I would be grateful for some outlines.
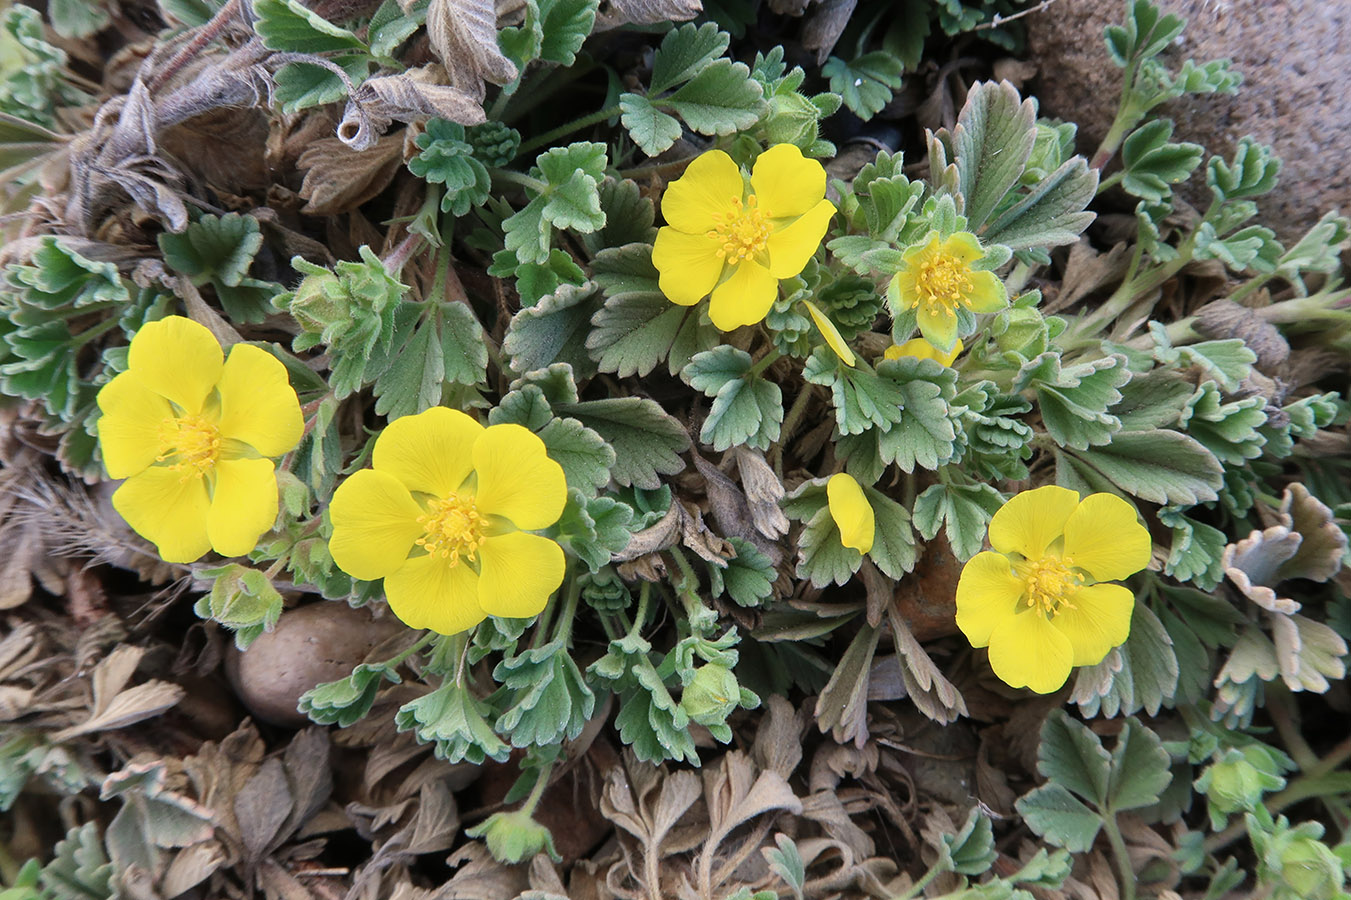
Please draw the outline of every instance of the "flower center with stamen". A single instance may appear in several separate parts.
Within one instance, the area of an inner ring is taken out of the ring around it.
[[[1072,559],[1047,556],[1037,561],[1024,563],[1020,572],[1026,587],[1026,601],[1029,607],[1035,608],[1048,615],[1053,615],[1063,608],[1074,608],[1069,598],[1083,585],[1083,578],[1072,569]]]
[[[718,224],[706,234],[721,245],[716,252],[717,256],[734,265],[753,256],[763,250],[772,232],[768,213],[758,208],[757,199],[753,194],[746,203],[739,198],[733,200],[734,210],[728,213],[715,213],[714,217]]]
[[[452,566],[457,565],[461,559],[474,560],[478,549],[484,541],[485,518],[478,512],[473,495],[462,496],[452,492],[447,498],[433,500],[428,504],[426,513],[418,517],[417,522],[424,530],[424,535],[415,541],[416,545],[423,547],[429,555],[447,559]]]
[[[160,425],[158,462],[169,462],[171,469],[182,472],[184,479],[204,475],[214,468],[220,449],[221,439],[219,431],[214,423],[199,415],[166,418]]]
[[[957,258],[944,253],[937,253],[920,263],[916,281],[918,295],[911,305],[916,308],[922,300],[927,304],[930,316],[938,316],[940,310],[947,316],[954,316],[956,308],[973,289],[970,267]]]

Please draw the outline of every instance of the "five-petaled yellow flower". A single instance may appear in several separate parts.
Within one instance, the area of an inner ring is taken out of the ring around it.
[[[911,357],[921,359],[931,359],[946,367],[950,367],[955,360],[964,351],[964,344],[959,338],[950,351],[945,353],[936,349],[933,345],[923,338],[916,338],[899,345],[893,345],[884,350],[884,359],[895,360],[905,357]]]
[[[390,609],[407,625],[450,635],[468,630],[489,615],[523,618],[539,614],[564,577],[564,552],[555,541],[528,532],[549,527],[560,518],[566,499],[565,475],[558,463],[548,457],[542,439],[518,424],[483,426],[463,412],[437,407],[392,422],[375,441],[372,468],[355,473],[337,488],[329,509],[333,528],[330,550],[335,563],[349,575],[364,580],[382,579]]]
[[[842,544],[865,554],[871,550],[875,540],[875,513],[859,483],[849,474],[841,472],[832,476],[827,483],[827,493],[828,509],[840,532]]]
[[[143,325],[130,343],[127,368],[98,393],[98,436],[106,469],[113,479],[127,479],[112,496],[113,506],[135,531],[155,544],[163,560],[178,563],[193,562],[212,549],[224,556],[242,556],[253,550],[262,534],[270,529],[278,513],[278,489],[272,460],[296,447],[304,430],[300,408],[283,364],[264,350],[244,344],[233,345],[227,359],[209,329],[187,318],[173,316]]]
[[[1040,694],[1055,691],[1065,683],[1073,666],[1095,665],[1128,637],[1135,598],[1126,587],[1105,582],[1123,579],[1145,568],[1151,556],[1151,538],[1131,505],[1113,494],[1097,493],[1080,500],[1078,493],[1054,485],[1019,493],[994,514],[989,527],[989,540],[995,552],[982,551],[965,564],[956,593],[956,623],[974,647],[989,647],[989,660],[996,675],[1013,687],[1029,687]]]
[[[761,154],[753,166],[749,192],[741,170],[727,153],[716,149],[702,154],[666,190],[660,206],[668,225],[658,231],[652,259],[660,274],[659,286],[668,298],[679,305],[692,306],[712,292],[709,314],[713,323],[724,332],[759,322],[766,316],[778,294],[778,280],[799,275],[821,243],[836,207],[824,198],[827,175],[819,162],[805,158],[793,144],[777,144]]]
[[[974,270],[971,265],[985,256],[976,236],[967,232],[958,232],[944,239],[936,234],[923,244],[912,246],[904,252],[901,267],[889,284],[888,299],[894,314],[912,308],[916,315],[916,324],[925,340],[944,353],[951,351],[959,335],[959,318],[965,313],[993,313],[1007,306],[1007,293],[1003,284],[993,272]]]

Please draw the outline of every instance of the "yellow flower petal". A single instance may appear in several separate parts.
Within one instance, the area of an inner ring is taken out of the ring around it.
[[[329,513],[333,528],[329,549],[334,561],[343,572],[362,580],[372,580],[387,576],[401,567],[407,559],[415,540],[423,534],[423,527],[416,521],[424,512],[400,481],[390,474],[377,470],[360,470],[339,485],[330,504]]]
[[[442,407],[434,407],[418,414],[402,417],[389,424],[377,439],[372,456],[373,468],[397,478],[408,490],[424,493],[443,499],[460,488],[474,467],[472,450],[474,443],[485,431],[482,425],[463,412]]]
[[[526,618],[539,614],[562,582],[565,570],[565,559],[561,548],[555,541],[520,531],[487,538],[478,553],[480,565],[479,603],[489,615],[516,618]]]
[[[285,366],[275,357],[260,348],[244,344],[232,346],[218,385],[221,405],[219,428],[223,438],[236,440],[248,445],[262,457],[278,457],[295,448],[303,433],[303,420],[297,396],[290,384]]]
[[[1008,618],[995,629],[990,638],[989,657],[993,671],[1003,681],[1013,687],[1025,687],[1042,694],[1054,692],[1064,685],[1072,668],[1073,650],[1068,638],[1051,624],[1040,611],[1028,609]]]
[[[384,588],[391,611],[403,622],[413,628],[428,629],[443,634],[456,634],[470,629],[487,617],[478,603],[479,576],[464,562],[453,565],[442,557],[420,556],[409,560],[395,572],[385,577]]]
[[[988,645],[991,635],[1000,624],[1017,613],[1024,594],[1024,583],[1013,573],[1009,560],[1002,554],[984,551],[971,558],[963,567],[956,592],[956,623],[973,647],[982,647]]]
[[[826,172],[817,160],[805,158],[796,145],[784,143],[773,146],[759,156],[752,169],[751,183],[760,208],[768,215],[777,219],[801,216],[820,203],[825,194]]]
[[[799,275],[820,246],[836,210],[833,204],[826,200],[822,200],[786,227],[773,229],[767,241],[770,273],[777,278],[787,278]]]
[[[207,520],[207,531],[212,546],[221,556],[233,557],[244,556],[255,548],[260,537],[272,527],[278,512],[278,490],[273,462],[267,458],[219,460],[215,467],[215,484]]]
[[[1084,499],[1068,518],[1064,528],[1064,555],[1071,564],[1085,570],[1097,581],[1117,581],[1128,577],[1147,567],[1152,553],[1152,542],[1148,530],[1139,523],[1135,508],[1121,497],[1107,493],[1095,493]]]
[[[832,476],[827,483],[828,508],[832,517],[839,529],[843,546],[857,549],[861,553],[868,553],[873,546],[875,535],[875,513],[858,482],[849,474],[841,472]]]
[[[940,243],[934,239],[926,246],[932,252],[936,252],[953,257],[965,264],[969,265],[983,258],[984,253],[977,238],[969,232],[958,232],[951,235],[947,240]]]
[[[1135,596],[1123,586],[1112,584],[1098,584],[1082,587],[1069,598],[1074,607],[1061,606],[1051,620],[1052,625],[1068,639],[1073,649],[1072,666],[1097,665],[1111,649],[1125,642],[1129,635]]]
[[[201,413],[204,402],[220,378],[223,366],[223,355],[220,344],[207,328],[187,318],[171,316],[164,319],[144,324],[132,340],[128,354],[128,367],[145,386],[170,400],[187,414]]]
[[[670,227],[662,227],[658,232],[652,254],[653,263],[660,273],[659,284],[662,291],[673,303],[686,306],[695,304],[712,290],[722,273],[725,261],[716,254],[720,244],[705,233],[689,234]]]
[[[832,349],[845,365],[852,367],[856,364],[856,357],[832,321],[825,316],[811,301],[803,301],[811,317],[820,331],[828,346]]]
[[[989,525],[989,540],[995,550],[1005,554],[1016,553],[1033,560],[1041,559],[1051,543],[1062,536],[1066,522],[1079,503],[1079,496],[1076,492],[1056,486],[1047,486],[1018,493],[994,514]]]
[[[182,473],[163,466],[149,468],[125,481],[112,495],[112,505],[133,530],[156,545],[161,558],[171,563],[187,563],[195,561],[205,554],[211,547],[207,531],[207,520],[210,503],[205,479],[197,474],[184,478]]]
[[[749,259],[732,268],[730,276],[713,290],[709,312],[713,324],[725,333],[742,326],[756,324],[764,319],[778,295],[778,282],[765,267]]]
[[[478,478],[475,500],[480,514],[501,516],[509,520],[516,528],[528,531],[546,528],[557,521],[565,504],[567,491],[564,473],[560,465],[548,457],[543,441],[527,429],[516,424],[499,424],[487,428],[472,447],[472,458]]]
[[[703,233],[715,227],[718,215],[729,214],[734,208],[733,200],[741,200],[744,193],[744,183],[740,169],[728,154],[720,150],[711,150],[697,157],[686,169],[680,178],[668,185],[661,201],[661,211],[667,223],[680,231],[691,233]]]
[[[105,466],[111,478],[120,479],[132,476],[152,465],[160,452],[160,433],[163,423],[175,414],[165,397],[145,387],[134,373],[124,372],[114,378],[99,391],[97,401],[102,414],[97,423],[99,442]]]
[[[925,340],[932,344],[937,352],[948,353],[955,347],[958,336],[958,327],[956,315],[937,305],[921,303],[917,312],[917,325]]]
[[[938,362],[942,365],[950,367],[955,360],[964,350],[964,344],[959,338],[949,353],[944,353],[934,348],[932,344],[922,338],[916,338],[899,345],[892,345],[884,351],[884,359],[895,360],[904,357],[911,357],[921,359],[931,359]]]
[[[971,272],[972,287],[964,299],[965,305],[974,313],[994,313],[1006,307],[1008,303],[1006,290],[1003,284],[993,272],[985,271]]]

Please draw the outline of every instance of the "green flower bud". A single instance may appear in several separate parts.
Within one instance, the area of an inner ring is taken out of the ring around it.
[[[1238,751],[1230,751],[1223,760],[1213,763],[1195,783],[1197,789],[1205,793],[1213,809],[1224,814],[1250,810],[1262,800],[1263,788],[1260,772]]]
[[[304,346],[300,346],[304,337],[298,338],[295,343],[297,350],[303,350],[319,342],[319,336],[327,333],[326,342],[340,338],[351,325],[350,302],[343,289],[341,280],[331,272],[321,271],[320,273],[307,275],[286,303],[285,307],[307,335],[316,336]]]
[[[561,862],[561,857],[557,851],[550,830],[537,822],[524,810],[496,813],[474,828],[465,830],[468,836],[483,838],[490,852],[497,861],[508,864],[516,864],[531,858],[542,852],[547,852],[555,862]]]
[[[679,705],[693,721],[706,726],[724,724],[727,718],[740,704],[741,688],[735,676],[728,667],[712,662],[697,669],[691,682],[684,687]]]
[[[597,572],[584,574],[579,579],[581,597],[596,610],[602,612],[613,612],[625,609],[632,603],[632,596],[627,586],[612,568],[606,567]]]
[[[798,93],[789,91],[771,97],[769,101],[769,113],[763,122],[765,138],[770,145],[781,143],[791,143],[806,151],[818,140],[820,111],[810,100]]]
[[[1021,180],[1026,184],[1039,182],[1062,165],[1066,158],[1066,136],[1064,132],[1064,126],[1056,127],[1039,122],[1036,126],[1036,135],[1033,148]],[[1069,142],[1073,141],[1073,128],[1069,132]]]
[[[1331,900],[1341,892],[1345,879],[1345,873],[1340,859],[1323,842],[1301,834],[1289,841],[1279,853],[1280,879],[1300,900]]]
[[[1044,318],[1039,311],[1033,308],[1012,307],[1002,312],[990,330],[1000,351],[1018,353],[1028,358],[1033,358],[1046,350],[1048,341],[1047,328]]]

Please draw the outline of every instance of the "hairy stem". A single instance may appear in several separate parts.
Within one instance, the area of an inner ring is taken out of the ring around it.
[[[559,139],[575,132],[603,122],[619,114],[622,110],[618,104],[614,104],[589,115],[574,120],[536,137],[522,144],[519,150],[519,155],[524,155],[532,151],[545,146]]]

